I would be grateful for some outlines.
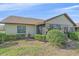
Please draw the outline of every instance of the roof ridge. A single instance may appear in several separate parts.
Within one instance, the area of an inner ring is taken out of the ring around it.
[[[19,16],[12,15],[7,17],[17,17],[27,19],[25,18],[36,20],[40,20],[44,21],[44,19],[40,19],[31,17],[27,17]]]
[[[67,13],[61,13],[63,14],[56,15],[52,17],[47,19],[46,21],[47,21],[54,18],[58,17],[62,15],[67,15]]]

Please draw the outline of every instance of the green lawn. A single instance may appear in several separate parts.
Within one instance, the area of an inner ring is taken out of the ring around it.
[[[54,48],[47,42],[33,41],[22,40],[18,40],[16,41],[11,41],[7,43],[3,44],[0,45],[0,55],[3,56],[29,56],[27,55],[32,56],[32,55],[35,56],[47,56],[60,55],[69,55],[67,56],[72,55],[79,55],[79,49],[72,50],[60,49]]]

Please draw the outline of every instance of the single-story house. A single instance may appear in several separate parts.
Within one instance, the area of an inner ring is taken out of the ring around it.
[[[16,16],[10,16],[1,21],[2,24],[5,24],[5,31],[7,35],[11,35],[20,34],[27,34],[25,35],[29,34],[33,35],[38,33],[39,34],[46,34],[46,32],[50,29],[54,29],[52,28],[57,29],[59,29],[64,32],[75,31],[75,27],[76,25],[69,16],[65,13],[60,15],[59,15],[46,20],[39,19],[33,18],[28,18]]]

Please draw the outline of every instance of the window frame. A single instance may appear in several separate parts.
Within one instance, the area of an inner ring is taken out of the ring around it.
[[[26,34],[26,26],[24,25],[17,25],[17,33],[22,34]]]
[[[59,24],[50,24],[50,28],[57,29],[61,29],[61,25]]]

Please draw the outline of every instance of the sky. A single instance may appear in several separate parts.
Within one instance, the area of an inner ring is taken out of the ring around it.
[[[15,16],[28,17],[42,19],[46,20],[52,17],[59,15],[63,13],[67,13],[72,20],[77,23],[78,21],[79,23],[79,3],[0,3],[0,21],[4,19],[9,16]]]

